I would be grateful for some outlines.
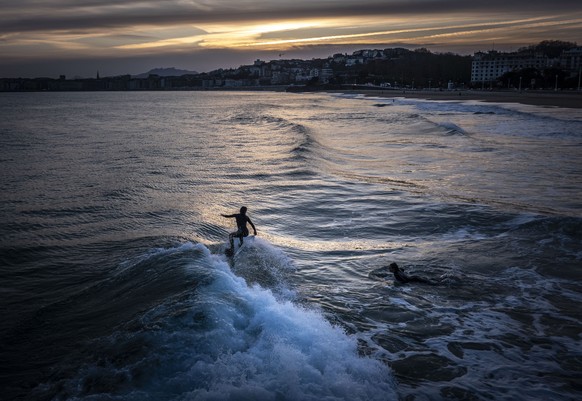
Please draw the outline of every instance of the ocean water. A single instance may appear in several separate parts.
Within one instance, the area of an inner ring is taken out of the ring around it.
[[[368,98],[338,94],[179,92],[67,93],[0,94],[0,399],[15,400],[574,400],[582,391],[582,110],[504,104]],[[220,215],[234,213],[244,204],[258,231],[232,259],[223,255],[234,221]],[[409,273],[430,279],[434,285],[395,283],[384,267],[395,261]]]

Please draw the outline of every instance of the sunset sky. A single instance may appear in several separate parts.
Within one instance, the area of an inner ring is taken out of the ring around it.
[[[582,0],[572,0],[285,0],[0,0],[0,77],[55,77],[59,75],[93,77],[98,70],[101,76],[142,73],[157,67],[173,67],[201,72],[250,64],[257,58],[269,61],[275,59],[326,57],[334,53],[347,53],[364,48],[406,47],[410,49],[425,47],[434,52],[450,52],[465,54],[492,49],[509,51],[545,40],[561,40],[582,43]]]

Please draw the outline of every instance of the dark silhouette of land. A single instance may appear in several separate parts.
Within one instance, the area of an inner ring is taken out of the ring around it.
[[[368,95],[392,97],[413,97],[438,100],[467,100],[471,99],[494,102],[511,102],[547,106],[582,108],[580,55],[582,51],[575,43],[555,41],[544,41],[539,44],[510,53],[500,53],[492,51],[471,56],[463,56],[451,53],[435,54],[423,48],[414,50],[399,48],[379,50],[375,49],[359,50],[350,54],[336,54],[324,59],[301,60],[297,59],[265,61],[257,60],[251,65],[246,65],[231,69],[221,69],[205,73],[167,68],[155,69],[143,74],[100,77],[98,71],[95,78],[67,79],[66,75],[58,78],[0,78],[0,92],[65,91],[155,91],[200,90],[274,90],[294,92],[332,91],[364,93]],[[543,61],[544,68],[514,68],[498,76],[491,75],[486,80],[476,81],[475,70],[481,67],[474,60],[489,60],[497,58],[510,58],[528,62],[532,58]]]

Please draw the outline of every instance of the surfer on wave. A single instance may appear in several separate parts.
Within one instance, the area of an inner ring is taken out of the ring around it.
[[[239,239],[241,247],[243,244],[243,238],[249,236],[249,231],[247,227],[247,222],[251,225],[254,231],[255,237],[257,234],[256,228],[251,220],[246,214],[247,208],[243,206],[240,210],[240,213],[236,214],[226,215],[222,214],[220,215],[226,218],[235,218],[237,225],[237,231],[229,234],[229,239],[231,248],[225,251],[228,254],[232,254],[234,251],[234,237],[240,238]]]

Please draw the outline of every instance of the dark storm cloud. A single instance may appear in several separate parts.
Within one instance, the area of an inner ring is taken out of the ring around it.
[[[265,21],[277,19],[290,19],[336,17],[373,16],[385,15],[394,17],[420,14],[429,15],[473,14],[477,13],[518,14],[544,14],[577,13],[582,12],[581,2],[577,0],[560,0],[556,1],[538,0],[493,0],[483,1],[449,0],[439,1],[431,0],[359,1],[355,0],[335,1],[259,1],[255,0],[223,1],[191,1],[181,0],[159,1],[110,1],[34,0],[25,0],[17,2],[2,0],[0,6],[3,11],[0,15],[0,33],[26,32],[52,30],[93,30],[140,25],[166,26],[215,22],[226,23],[230,22],[235,23],[246,21]]]

